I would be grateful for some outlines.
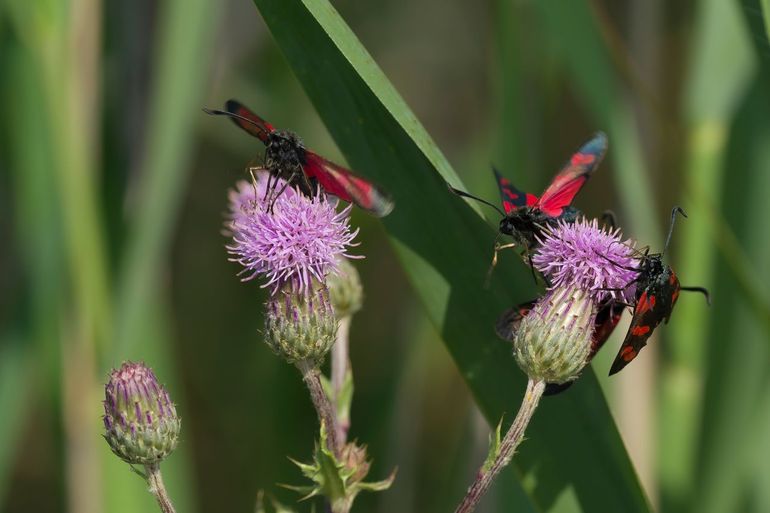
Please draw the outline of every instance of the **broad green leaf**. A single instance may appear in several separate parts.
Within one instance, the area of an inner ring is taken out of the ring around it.
[[[517,368],[507,345],[495,339],[493,328],[496,317],[505,309],[528,298],[516,290],[531,291],[530,279],[522,266],[499,265],[491,290],[482,289],[495,233],[470,205],[447,192],[445,181],[461,186],[444,157],[378,67],[328,2],[292,0],[280,1],[254,0],[287,59],[352,168],[381,184],[395,196],[396,210],[383,221],[413,285],[488,419],[495,421],[505,412],[512,415],[524,390],[525,378]],[[561,495],[569,488],[584,511],[649,511],[648,506],[593,374],[588,371],[579,384],[562,396],[542,402],[514,464],[528,475],[532,495],[545,511],[557,506]],[[464,490],[455,490],[458,502]]]

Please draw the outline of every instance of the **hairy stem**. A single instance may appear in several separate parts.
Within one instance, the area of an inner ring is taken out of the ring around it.
[[[530,379],[520,408],[514,421],[506,433],[500,444],[499,451],[491,465],[488,469],[480,468],[475,480],[468,490],[463,500],[454,513],[470,513],[474,510],[496,476],[511,460],[517,447],[521,441],[525,430],[536,408],[545,388],[545,383],[541,381],[534,381]]]
[[[340,320],[337,335],[336,341],[331,351],[331,380],[333,397],[333,401],[336,407],[334,410],[337,422],[337,438],[340,444],[345,445],[350,426],[350,419],[348,411],[340,411],[339,405],[341,392],[344,386],[346,377],[350,368],[349,351],[349,332],[351,320],[351,316],[346,316]]]
[[[303,360],[296,364],[310,393],[311,399],[319,417],[319,422],[323,423],[326,427],[329,448],[337,458],[340,458],[342,447],[337,435],[338,431],[335,410],[324,390],[320,378],[320,370],[316,364],[307,360]]]
[[[162,513],[175,513],[175,509],[171,501],[165,488],[160,470],[159,464],[145,465],[146,473],[146,477],[150,492],[155,496]]]

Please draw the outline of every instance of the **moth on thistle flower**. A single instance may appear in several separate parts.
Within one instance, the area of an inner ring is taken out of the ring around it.
[[[612,331],[620,315],[614,308],[616,303],[625,304],[633,297],[633,286],[627,286],[636,279],[638,272],[632,267],[635,248],[630,241],[622,242],[619,229],[611,230],[599,227],[596,219],[590,222],[581,217],[573,223],[559,221],[538,238],[539,245],[532,257],[533,267],[542,274],[550,285],[544,295],[534,303],[529,311],[519,319],[518,326],[506,325],[514,344],[514,353],[520,366],[531,379],[542,380],[550,384],[559,385],[572,382],[606,338],[604,330]]]
[[[582,216],[581,212],[571,205],[572,201],[601,163],[607,150],[608,143],[607,136],[602,132],[597,132],[572,155],[539,198],[533,194],[524,192],[515,187],[513,183],[493,168],[502,201],[503,210],[483,199],[449,186],[450,191],[460,196],[476,200],[494,208],[502,215],[499,225],[499,235],[507,235],[513,238],[513,243],[500,245],[497,241],[490,271],[496,266],[498,250],[507,248],[522,247],[526,256],[538,246],[540,237],[545,230],[559,222],[573,222]]]
[[[629,286],[635,286],[633,317],[625,338],[611,367],[609,374],[613,375],[621,370],[637,356],[640,350],[644,347],[655,328],[662,322],[668,322],[681,290],[703,293],[710,305],[710,298],[708,290],[702,287],[682,286],[671,266],[663,263],[663,257],[669,245],[677,214],[687,217],[684,211],[678,206],[672,209],[669,230],[662,253],[649,254],[649,247],[638,260],[637,277]],[[625,264],[613,262],[617,267]]]
[[[330,272],[338,272],[339,258],[363,258],[348,253],[349,249],[357,245],[353,241],[359,230],[351,231],[349,221],[350,205],[340,211],[336,211],[336,201],[322,194],[309,198],[290,187],[272,203],[272,210],[268,209],[268,201],[265,197],[270,174],[263,170],[257,170],[251,183],[244,180],[237,183],[236,189],[230,192],[230,221],[227,227],[232,236],[232,243],[226,246],[232,260],[243,266],[244,282],[261,276],[267,280],[262,286],[271,288],[273,292],[290,281],[302,290],[309,286],[314,279],[323,282]]]
[[[265,146],[265,166],[269,173],[265,195],[270,209],[279,196],[290,187],[294,187],[306,196],[312,197],[320,194],[320,190],[356,205],[374,216],[384,217],[392,211],[394,203],[387,193],[369,181],[305,148],[304,144],[298,135],[288,130],[277,130],[269,123],[237,101],[232,99],[226,102],[224,110],[212,109],[203,109],[207,114],[227,116],[241,129],[260,140]]]
[[[340,272],[341,261],[352,258],[363,258],[348,253],[359,230],[351,230],[349,222],[350,205],[338,212],[336,199],[320,193],[313,196],[304,195],[297,188],[289,187],[281,194],[271,199],[267,193],[277,180],[281,188],[286,184],[263,170],[257,170],[253,175],[253,182],[240,181],[230,193],[230,211],[227,229],[233,240],[226,246],[232,260],[244,266],[241,272],[244,281],[260,278],[265,281],[262,286],[271,290],[267,306],[265,326],[266,343],[278,354],[291,363],[307,361],[319,364],[334,342],[337,330],[337,319],[329,295],[326,278]]]
[[[618,323],[623,310],[628,306],[633,307],[633,317],[628,332],[611,368],[610,375],[617,373],[636,357],[655,328],[663,321],[668,322],[680,290],[701,292],[709,299],[708,291],[701,287],[682,287],[672,268],[661,261],[670,240],[676,213],[686,214],[677,206],[673,211],[667,239],[662,253],[650,254],[648,249],[641,255],[631,242],[620,242],[618,229],[612,232],[600,230],[594,220],[589,231],[585,221],[570,228],[564,223],[546,233],[532,259],[535,268],[543,274],[551,285],[551,290],[561,286],[576,286],[597,292],[597,312],[594,320],[589,350],[586,357],[587,364],[607,340]],[[525,320],[537,306],[538,302],[530,301],[503,313],[497,325],[497,332],[504,339],[514,341]],[[546,396],[564,391],[573,380],[561,383],[550,381],[546,388]],[[568,259],[572,263],[564,265]]]

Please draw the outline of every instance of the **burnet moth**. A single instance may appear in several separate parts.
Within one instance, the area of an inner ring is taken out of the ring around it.
[[[228,116],[237,126],[258,139],[266,146],[264,162],[264,166],[274,180],[268,182],[268,193],[274,198],[281,194],[283,189],[276,191],[278,177],[286,181],[286,186],[296,186],[304,195],[313,196],[319,185],[324,192],[356,205],[374,216],[383,217],[392,211],[394,205],[389,195],[370,182],[356,175],[346,168],[333,163],[310,150],[306,149],[301,139],[293,132],[286,130],[277,130],[269,123],[235,100],[226,101],[224,110],[210,109],[203,109],[207,114]]]
[[[503,210],[484,200],[449,186],[450,190],[459,195],[480,201],[498,210],[502,216],[499,226],[500,233],[514,237],[514,242],[511,246],[521,246],[527,251],[535,247],[537,243],[536,238],[547,228],[559,220],[574,222],[581,213],[571,205],[572,201],[602,160],[607,150],[607,138],[604,133],[598,132],[576,152],[564,166],[539,198],[533,194],[522,192],[496,170],[494,170],[502,200]]]
[[[625,338],[608,374],[613,375],[621,370],[636,357],[656,328],[663,321],[668,322],[681,290],[703,293],[710,305],[709,291],[702,287],[682,287],[671,266],[663,262],[663,257],[669,245],[677,213],[687,217],[684,211],[678,206],[673,208],[667,237],[662,253],[649,254],[649,247],[642,256],[638,268],[634,269],[639,273],[636,279],[626,287],[636,284],[635,299],[632,320]]]

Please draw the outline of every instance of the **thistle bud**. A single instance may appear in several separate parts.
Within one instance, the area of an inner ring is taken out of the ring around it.
[[[289,283],[270,298],[266,306],[265,329],[265,341],[275,353],[282,357],[289,363],[301,361],[310,361],[319,364],[335,342],[338,324],[329,296],[329,291],[325,285],[318,283],[301,290]]]
[[[346,257],[337,259],[337,272],[330,273],[327,278],[327,284],[330,294],[330,299],[336,314],[341,319],[354,314],[361,308],[363,300],[363,290],[360,279],[359,273]]]
[[[341,457],[345,470],[349,473],[349,483],[352,484],[360,482],[368,475],[371,463],[367,458],[367,448],[364,446],[356,445],[353,441],[344,446]]]
[[[552,290],[536,303],[531,312],[522,319],[520,327],[514,338],[514,355],[520,367],[531,379],[544,381],[550,383],[562,383],[575,379],[585,365],[590,352],[596,307],[589,292],[579,288],[570,289],[558,288]]]
[[[152,370],[142,363],[124,362],[120,369],[111,371],[109,382],[105,385],[104,415],[103,420],[106,432],[104,436],[114,453],[129,464],[151,465],[157,464],[169,455],[176,447],[181,426],[181,422],[165,388],[159,383]]]

